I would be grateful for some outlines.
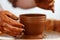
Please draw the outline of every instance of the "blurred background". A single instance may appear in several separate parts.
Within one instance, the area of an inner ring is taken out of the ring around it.
[[[25,13],[29,14],[28,13],[34,14],[38,13],[42,14],[46,14],[48,19],[55,19],[60,20],[60,4],[59,6],[60,0],[55,0],[55,13],[52,13],[52,11],[42,9],[37,7],[30,9],[26,9],[26,10],[19,8],[13,8],[12,5],[7,1],[9,0],[0,0],[0,4],[4,10],[7,10],[11,12],[17,16],[19,16],[21,14],[27,14]],[[60,35],[56,35],[55,33],[55,35],[51,33],[50,35],[48,34],[47,33],[48,37],[46,39],[48,38],[50,40],[51,38],[55,40],[56,38],[56,40],[60,40],[60,36]],[[57,39],[58,37],[59,39]],[[1,37],[0,36],[0,38],[1,38]],[[2,39],[3,39],[3,38],[2,37]],[[6,38],[5,37],[5,39],[6,39]]]
[[[60,20],[60,4],[59,6],[60,0],[55,0],[55,13],[51,13],[53,12],[49,10],[45,10],[37,7],[30,9],[26,9],[26,10],[19,8],[13,8],[12,5],[7,1],[9,0],[0,0],[0,4],[3,8],[4,10],[8,10],[13,13],[17,16],[21,14],[29,13],[34,14],[36,13],[45,14],[47,15],[47,18],[51,19],[55,19]]]

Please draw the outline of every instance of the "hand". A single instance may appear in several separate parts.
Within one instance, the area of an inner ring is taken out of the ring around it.
[[[51,11],[54,12],[54,0],[35,0],[36,3],[38,7],[49,10],[53,10]]]
[[[21,34],[24,29],[22,28],[24,25],[16,21],[17,19],[18,21],[18,17],[17,17],[8,11],[1,11],[0,14],[0,29],[2,33],[5,33],[12,36],[16,36]]]

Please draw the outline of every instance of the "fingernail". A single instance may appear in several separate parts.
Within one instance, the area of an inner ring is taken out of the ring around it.
[[[24,32],[25,32],[25,30],[21,31]]]
[[[24,25],[20,26],[23,28],[24,28]]]

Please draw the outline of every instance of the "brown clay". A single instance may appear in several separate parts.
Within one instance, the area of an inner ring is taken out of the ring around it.
[[[40,35],[24,35],[20,38],[23,39],[41,39],[45,37],[46,36],[42,34]]]
[[[47,15],[41,14],[24,14],[20,15],[20,22],[26,26],[24,27],[25,31],[24,34],[27,35],[38,35],[43,36],[40,34],[43,34],[45,28],[46,16]]]

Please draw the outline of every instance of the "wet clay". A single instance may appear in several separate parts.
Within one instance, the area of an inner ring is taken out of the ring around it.
[[[40,34],[44,34],[43,33],[45,29],[46,17],[46,15],[44,14],[24,14],[20,15],[20,22],[25,25],[24,30],[25,28],[24,35],[34,35],[32,36],[36,35],[40,35],[41,38],[42,35]],[[36,37],[37,39],[37,36]],[[43,38],[44,37],[42,37],[42,38]]]

